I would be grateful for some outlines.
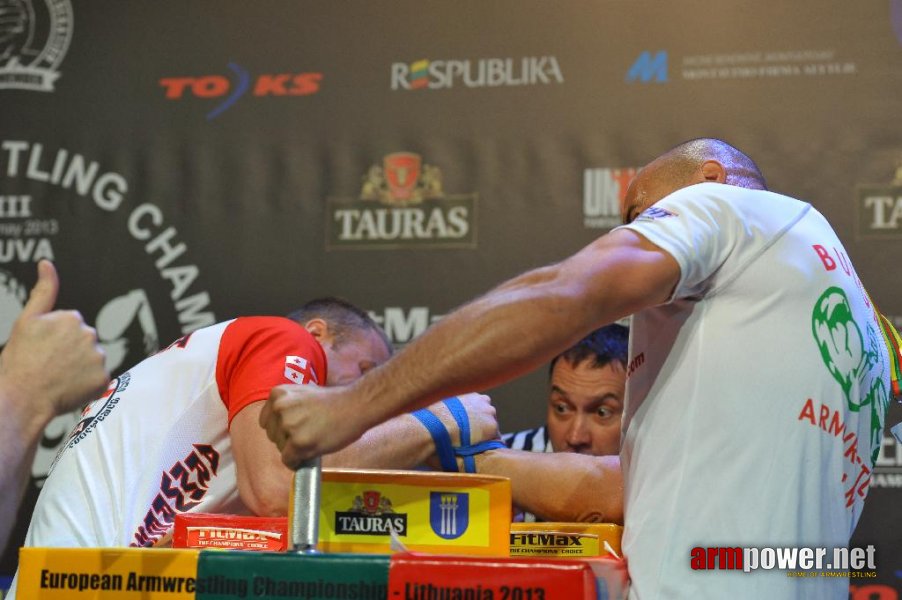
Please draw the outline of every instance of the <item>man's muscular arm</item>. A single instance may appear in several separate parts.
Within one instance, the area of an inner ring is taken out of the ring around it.
[[[279,444],[285,464],[294,465],[307,458],[336,450],[356,439],[370,427],[400,413],[462,391],[489,388],[540,366],[599,326],[667,300],[679,278],[679,266],[671,256],[635,232],[622,229],[602,237],[563,262],[523,274],[443,318],[387,362],[348,387],[312,390],[285,385],[274,389],[261,416],[261,425],[267,428],[270,439]]]
[[[511,479],[513,503],[519,508],[530,512],[547,521],[623,523],[623,484],[619,456],[593,456],[571,453],[539,453],[502,449],[477,456],[477,470],[480,474],[504,476]]]
[[[377,468],[410,469],[423,464],[435,455],[435,447],[431,436],[419,420],[408,414],[403,414],[369,430],[354,443],[337,452],[323,456],[322,466],[326,468]],[[480,394],[463,394],[460,399],[467,412],[471,431],[470,443],[474,444],[499,437],[495,410],[488,397]],[[429,407],[449,432],[453,445],[459,446],[459,429],[450,412],[442,403],[435,403]]]
[[[236,465],[239,493],[245,505],[254,513],[262,516],[286,514],[289,491],[293,474],[282,462],[277,448],[267,440],[265,431],[259,427],[258,420],[264,402],[255,402],[244,409],[233,418],[230,431]],[[409,414],[404,414],[370,429],[354,443],[338,452],[323,456],[322,465],[326,468],[406,469],[421,465],[433,456],[435,449],[431,436],[421,423]],[[477,394],[468,394],[460,397],[470,420],[472,444],[495,438],[498,434],[495,410],[488,397]],[[454,444],[459,444],[459,432],[455,421],[445,406],[437,403],[430,408],[447,428]]]

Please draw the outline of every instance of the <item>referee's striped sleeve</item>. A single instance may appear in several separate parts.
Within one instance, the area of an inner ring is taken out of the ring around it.
[[[545,452],[547,443],[546,437],[545,426],[502,435],[502,440],[509,448],[517,450],[540,452]]]

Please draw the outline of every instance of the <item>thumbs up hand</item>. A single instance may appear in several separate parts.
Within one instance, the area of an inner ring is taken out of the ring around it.
[[[40,428],[54,416],[73,410],[102,394],[109,380],[104,364],[104,355],[97,343],[96,331],[86,325],[78,312],[54,310],[59,288],[59,281],[55,268],[51,262],[43,260],[38,263],[38,279],[24,308],[14,324],[8,341],[0,357],[0,406],[28,410],[29,422]]]

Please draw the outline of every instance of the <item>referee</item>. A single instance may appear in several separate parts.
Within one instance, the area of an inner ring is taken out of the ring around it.
[[[596,456],[615,455],[619,453],[628,350],[628,328],[618,324],[612,324],[597,329],[554,358],[549,365],[549,386],[546,425],[502,435],[503,442],[511,449],[536,452],[570,452]],[[532,514],[527,512],[517,516],[517,520],[532,522],[537,518]]]

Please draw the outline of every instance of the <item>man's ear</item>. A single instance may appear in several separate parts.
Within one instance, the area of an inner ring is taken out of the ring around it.
[[[700,167],[699,172],[700,182],[710,182],[725,183],[727,177],[726,170],[722,164],[715,160],[707,160]]]
[[[304,328],[315,338],[322,344],[330,342],[332,338],[332,334],[326,321],[320,318],[315,318],[308,321],[304,324]]]

